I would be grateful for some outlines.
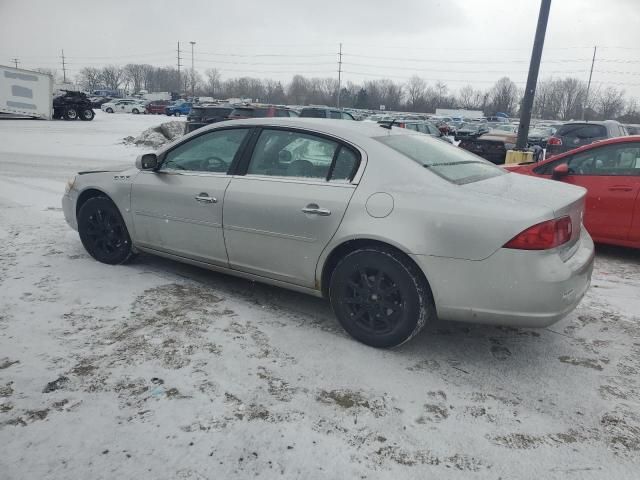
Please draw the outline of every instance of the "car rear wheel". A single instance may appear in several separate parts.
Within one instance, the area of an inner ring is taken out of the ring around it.
[[[435,310],[432,295],[427,282],[415,264],[393,249],[381,247],[370,247],[357,250],[346,255],[336,266],[331,277],[329,295],[332,307],[338,320],[346,331],[357,340],[370,346],[384,348],[398,346],[412,338],[421,330],[428,320],[435,318]]]
[[[84,247],[91,256],[100,262],[113,265],[125,263],[133,256],[130,237],[123,219],[114,203],[107,197],[95,197],[86,201],[82,206],[78,214],[78,231]]]
[[[94,111],[90,108],[84,108],[79,112],[79,116],[81,120],[86,121],[92,121],[95,115]]]
[[[140,113],[138,109],[134,108],[133,110],[132,108],[132,113],[134,114],[138,114]]]
[[[109,106],[106,110],[107,113],[114,113],[114,110],[110,107]]]
[[[76,120],[78,117],[78,113],[74,108],[70,107],[65,107],[63,114],[64,119],[67,120]]]

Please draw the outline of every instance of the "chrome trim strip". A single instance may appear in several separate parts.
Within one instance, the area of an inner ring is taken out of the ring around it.
[[[316,238],[307,237],[268,231],[250,228],[231,225],[225,225],[225,230],[231,230],[261,235],[269,236],[294,240],[311,243],[316,241]]]
[[[290,177],[268,176],[262,175],[249,174],[245,175],[236,175],[232,176],[232,180],[240,179],[266,181],[284,183],[292,183],[309,185],[320,186],[347,188],[355,189],[357,185],[351,183],[329,182],[323,179],[311,180],[305,180],[299,177]]]
[[[200,225],[217,228],[222,228],[222,224],[215,222],[209,222],[200,220],[177,217],[172,216],[164,214],[162,215],[156,214],[152,212],[140,211],[134,211],[134,214],[137,215],[160,219],[161,220],[170,220],[172,221],[188,223]]]

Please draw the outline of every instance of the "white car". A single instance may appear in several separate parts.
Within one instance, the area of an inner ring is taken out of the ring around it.
[[[120,99],[109,102],[102,104],[101,107],[102,110],[108,113],[131,113],[136,114],[145,113],[146,109],[145,104],[138,100],[134,99]]]

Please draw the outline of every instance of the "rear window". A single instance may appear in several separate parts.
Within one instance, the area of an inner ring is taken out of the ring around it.
[[[252,108],[236,108],[231,112],[230,116],[233,117],[247,117],[251,118],[254,116]]]
[[[504,170],[485,160],[469,152],[428,136],[418,135],[390,135],[374,138],[378,141],[415,161],[439,176],[455,184],[466,184],[506,174]]]
[[[326,112],[325,110],[315,109],[303,109],[300,114],[300,117],[315,118],[326,118]]]
[[[607,137],[607,132],[605,126],[594,124],[567,124],[560,127],[555,135],[563,137],[581,139],[598,138]]]

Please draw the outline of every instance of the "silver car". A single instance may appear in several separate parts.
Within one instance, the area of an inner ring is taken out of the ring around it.
[[[434,318],[538,328],[556,322],[574,309],[589,287],[594,255],[594,244],[582,224],[585,189],[564,184],[510,173],[474,155],[417,132],[369,123],[321,119],[263,118],[223,122],[192,132],[155,153],[141,155],[132,169],[121,172],[82,172],[70,180],[62,201],[66,221],[78,231],[84,247],[95,259],[108,264],[122,264],[139,252],[145,252],[327,298],[341,324],[357,340],[376,347],[392,347],[407,341]]]

